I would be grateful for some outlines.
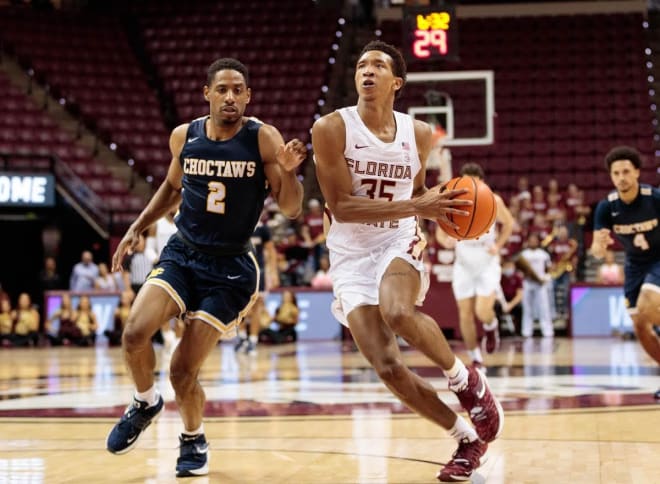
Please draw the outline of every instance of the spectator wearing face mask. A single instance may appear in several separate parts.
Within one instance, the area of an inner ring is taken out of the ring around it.
[[[534,319],[538,319],[544,337],[554,337],[554,331],[551,313],[549,290],[551,278],[548,272],[551,262],[549,254],[540,247],[539,235],[534,233],[529,236],[527,243],[527,248],[522,251],[521,255],[530,265],[536,277],[526,277],[523,282],[523,298],[522,337],[531,337],[533,333],[533,325]]]
[[[520,334],[520,327],[522,319],[523,282],[524,278],[521,272],[517,271],[514,259],[505,259],[502,265],[501,285],[502,293],[500,300],[496,302],[496,306],[499,303],[503,321],[510,322],[514,328],[515,334]]]

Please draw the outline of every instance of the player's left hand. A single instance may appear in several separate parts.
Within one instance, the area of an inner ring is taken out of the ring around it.
[[[496,244],[495,244],[488,246],[488,253],[491,255],[497,255],[499,252],[499,250]]]
[[[299,140],[294,138],[284,145],[279,146],[276,152],[276,158],[278,163],[285,171],[290,172],[296,169],[307,156],[307,149],[304,143]]]

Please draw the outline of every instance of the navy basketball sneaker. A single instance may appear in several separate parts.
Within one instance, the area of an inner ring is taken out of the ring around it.
[[[208,461],[209,447],[204,434],[192,435],[181,434],[179,438],[180,444],[180,455],[177,460],[176,471],[176,477],[202,476],[208,474]]]
[[[147,427],[158,417],[164,406],[164,401],[160,395],[159,399],[155,406],[148,407],[146,402],[141,401],[134,398],[133,402],[129,405],[117,424],[113,428],[107,438],[107,448],[111,453],[118,454],[122,454],[128,452],[136,445],[138,438]]]

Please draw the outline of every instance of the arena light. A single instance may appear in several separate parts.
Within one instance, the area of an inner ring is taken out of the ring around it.
[[[152,183],[153,181],[153,176],[149,175],[146,176],[146,180],[148,183]]]
[[[132,167],[133,165],[134,167],[135,161],[135,160],[131,158],[130,157],[127,161],[127,164]]]
[[[341,16],[338,20],[338,22],[340,25],[344,25],[346,22],[346,20],[342,17]]]
[[[645,51],[644,51],[647,56],[650,56],[652,54],[652,50],[651,49],[647,47],[646,49],[645,47]]]
[[[374,33],[377,37],[380,37],[382,35],[382,31],[380,29],[376,29]]]
[[[332,49],[333,51],[337,51],[339,49],[339,45],[337,43],[333,43],[332,45]]]
[[[337,38],[341,38],[343,34],[342,33],[341,31],[336,31],[336,34],[335,34]]]
[[[109,149],[113,151],[114,151],[118,148],[117,147],[116,143],[112,142],[111,142],[109,146]]]
[[[652,69],[653,65],[654,64],[650,61],[648,61],[646,62],[646,66],[648,69]]]
[[[336,60],[335,59],[334,57],[330,57],[328,60],[329,64],[334,64]]]
[[[323,85],[321,88],[321,90],[323,93],[327,93],[328,91],[328,87],[327,85]]]

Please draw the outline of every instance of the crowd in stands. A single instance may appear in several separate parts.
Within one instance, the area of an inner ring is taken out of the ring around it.
[[[577,185],[571,183],[563,190],[553,178],[545,186],[537,185],[530,187],[527,178],[521,177],[518,183],[518,191],[506,202],[516,221],[512,235],[502,251],[502,296],[497,308],[511,331],[520,334],[530,330],[522,328],[526,313],[536,319],[543,318],[537,309],[547,303],[552,321],[568,319],[569,287],[571,282],[585,279],[581,264],[585,258],[584,228],[592,211]],[[323,206],[317,199],[309,199],[304,213],[295,220],[289,220],[280,213],[274,201],[268,198],[264,207],[260,224],[274,250],[264,252],[264,269],[267,289],[308,286],[320,290],[332,290],[332,284],[328,274],[329,260],[323,230]],[[98,291],[120,293],[121,302],[114,315],[114,325],[103,332],[109,345],[120,345],[123,326],[136,293],[158,259],[158,246],[153,233],[145,233],[136,249],[124,262],[124,272],[110,273],[107,262],[94,262],[92,251],[84,251],[79,262],[72,269],[68,282],[58,271],[55,258],[47,256],[39,277],[42,291],[68,290],[75,294]],[[89,298],[80,296],[74,308],[68,295],[63,297],[60,309],[51,316],[39,311],[42,302],[24,292],[17,298],[15,308],[7,294],[0,292],[0,341],[3,346],[35,346],[41,344],[89,346],[95,344],[97,322],[89,307]],[[296,341],[293,311],[287,311],[289,294],[295,304],[295,293],[281,289],[287,300],[275,314],[269,314],[265,306],[261,305],[261,314],[248,317],[258,322],[260,340],[272,342]],[[599,269],[593,282],[619,285],[622,281],[622,268],[615,262],[615,253],[610,253]],[[519,254],[525,254],[534,272],[521,272],[515,262]],[[430,259],[437,252],[431,239]],[[553,322],[540,321],[543,326]]]
[[[43,268],[39,275],[42,292],[33,298],[27,293],[20,294],[14,306],[9,295],[0,290],[0,343],[3,347],[52,345],[93,346],[96,342],[98,323],[91,309],[88,294],[98,292],[120,293],[120,303],[113,317],[114,325],[103,332],[109,346],[121,345],[121,335],[134,297],[157,261],[160,247],[155,233],[149,232],[141,236],[139,244],[123,263],[123,271],[110,273],[108,262],[95,262],[92,251],[86,250],[82,252],[80,261],[73,266],[68,280],[58,271],[56,259],[50,256],[45,258]],[[268,289],[291,286],[309,286],[319,289],[331,289],[331,283],[327,273],[329,264],[323,233],[323,213],[321,203],[314,199],[308,200],[308,211],[295,220],[290,220],[280,214],[275,202],[268,198],[262,216],[262,221],[275,248],[274,253],[266,253],[266,266],[274,268],[275,274],[268,274]],[[296,340],[295,326],[298,316],[292,308],[296,305],[294,292],[284,291],[285,304],[272,315],[262,313],[259,339],[275,343]],[[63,292],[59,309],[49,315],[45,308],[40,312],[45,291],[69,291],[77,299],[74,307],[70,293]]]

